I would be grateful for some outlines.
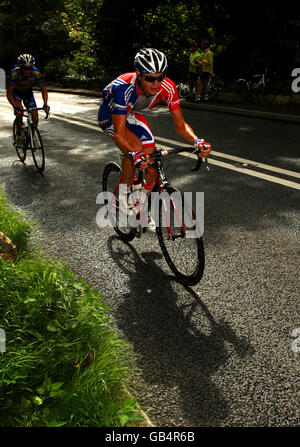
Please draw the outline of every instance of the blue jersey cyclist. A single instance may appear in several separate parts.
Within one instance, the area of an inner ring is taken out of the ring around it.
[[[23,118],[22,120],[23,110],[23,103],[26,108],[32,108],[37,107],[32,88],[37,85],[41,90],[43,100],[44,104],[43,107],[46,112],[49,113],[50,108],[47,103],[48,101],[48,94],[41,73],[35,65],[35,60],[33,56],[29,54],[21,54],[17,60],[17,66],[10,71],[8,78],[7,94],[6,95],[8,100],[14,109],[14,112],[17,117],[17,143],[20,144],[24,143],[24,133],[22,130]],[[38,126],[38,112],[34,110],[32,114],[34,124]]]
[[[180,137],[200,150],[198,156],[203,157],[209,155],[211,148],[209,143],[199,139],[188,124],[184,120],[175,83],[170,79],[166,77],[167,63],[166,56],[161,51],[151,48],[143,48],[135,55],[134,62],[135,72],[126,73],[113,80],[103,91],[103,101],[99,108],[98,115],[99,126],[111,137],[123,154],[121,182],[129,186],[133,177],[135,168],[146,169],[146,181],[154,186],[156,175],[154,168],[148,166],[151,152],[155,150],[155,141],[150,128],[145,118],[144,113],[150,110],[162,101],[166,102],[172,116],[176,131]]]

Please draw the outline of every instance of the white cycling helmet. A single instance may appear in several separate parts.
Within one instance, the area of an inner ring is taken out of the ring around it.
[[[20,67],[33,67],[35,63],[35,61],[34,57],[30,54],[22,54],[18,57],[17,62]]]
[[[144,48],[139,50],[134,59],[134,66],[138,69],[140,73],[165,73],[168,67],[167,63],[167,59],[164,53],[158,50],[151,48]]]

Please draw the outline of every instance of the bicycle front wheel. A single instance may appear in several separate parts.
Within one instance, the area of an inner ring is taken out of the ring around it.
[[[106,165],[103,174],[103,179],[102,183],[104,195],[104,200],[108,210],[108,216],[113,227],[116,232],[121,239],[126,242],[133,240],[136,234],[136,230],[129,226],[125,213],[120,210],[119,197],[119,187],[118,185],[121,173],[121,168],[116,162],[111,162]]]
[[[24,162],[26,158],[26,149],[25,145],[19,146],[18,146],[16,142],[17,129],[17,125],[16,118],[13,123],[13,143],[15,147],[17,154],[21,162]]]
[[[42,141],[42,139],[38,130],[36,127],[32,126],[31,130],[32,136],[32,145],[30,140],[31,151],[34,162],[34,163],[38,171],[41,172],[44,170],[45,164],[45,158],[44,149]]]
[[[196,285],[201,279],[203,275],[205,259],[203,242],[191,203],[185,199],[181,192],[172,187],[168,187],[167,194],[161,194],[159,204],[159,224],[156,229],[159,242],[164,256],[170,268],[179,282],[185,285]]]

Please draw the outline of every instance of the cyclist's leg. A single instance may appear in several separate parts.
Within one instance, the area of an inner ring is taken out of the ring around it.
[[[125,137],[130,146],[132,151],[139,151],[149,153],[153,152],[155,147],[154,137],[146,120],[143,114],[132,114],[127,117],[125,132]],[[111,112],[100,107],[98,113],[98,120],[100,128],[110,137],[114,140],[114,133]],[[128,157],[120,151],[120,161],[122,165],[121,183],[126,184],[129,186],[133,178],[134,170]],[[146,180],[150,183],[154,183],[156,175],[154,168],[149,168],[146,175]]]
[[[23,100],[24,104],[26,108],[35,108],[37,107],[33,92],[34,91],[30,91],[24,95]],[[33,122],[36,127],[38,126],[38,111],[33,111],[32,114]]]
[[[122,152],[120,150],[120,160],[122,164],[122,166],[121,183],[125,184],[130,185],[133,178],[134,173],[134,169],[128,156],[127,156]],[[144,151],[143,146],[140,140],[133,131],[131,131],[127,126],[125,129],[125,136],[126,140],[129,144],[132,149],[132,151],[140,151],[140,152]]]
[[[107,136],[114,140],[114,129],[112,119],[112,114],[109,108],[100,106],[98,110],[98,122],[99,126]],[[134,171],[130,161],[120,149],[119,152],[119,161],[122,167],[121,179],[121,183],[129,186],[132,180],[134,173]],[[132,148],[132,151],[142,151],[142,144],[138,137],[128,128],[126,126],[125,131],[125,137],[128,142]]]
[[[144,115],[143,114],[135,113],[135,114],[128,116],[126,125],[129,131],[138,139],[141,146],[140,148],[134,150],[139,150],[148,154],[150,154],[154,151],[155,147],[155,143],[153,135],[148,123]],[[156,171],[153,167],[149,167],[146,171],[146,182],[154,186],[156,178]]]
[[[15,113],[18,108],[21,109],[22,109],[22,97],[19,93],[14,90],[13,89],[12,95],[14,100],[17,105],[18,106],[14,108],[14,111]],[[16,115],[16,121],[17,135],[20,136],[22,135],[22,131],[23,119],[22,115]]]

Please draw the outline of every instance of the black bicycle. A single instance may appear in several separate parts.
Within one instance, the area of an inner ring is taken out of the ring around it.
[[[242,77],[239,78],[232,84],[231,89],[232,93],[236,93],[245,97],[245,100],[251,100],[257,103],[264,104],[272,104],[277,96],[278,94],[277,89],[274,84],[272,85],[269,77],[267,67],[262,74],[256,74],[249,77],[242,78]],[[274,77],[277,73],[272,73]]]
[[[224,82],[217,78],[218,77],[214,74],[213,73],[209,80],[208,85],[208,100],[210,100],[216,95],[222,91],[224,87]],[[193,100],[197,96],[196,92],[194,87],[193,92],[190,91],[189,83],[181,83],[177,85],[177,87],[178,93],[180,98]]]
[[[177,189],[171,186],[167,180],[161,157],[187,151],[187,148],[175,148],[173,149],[156,149],[151,155],[150,164],[156,168],[156,179],[155,186],[151,193],[147,195],[142,192],[146,187],[145,171],[137,171],[131,183],[130,189],[131,193],[121,191],[120,179],[121,167],[115,162],[108,163],[105,167],[103,175],[103,182],[104,202],[107,208],[109,220],[120,238],[126,242],[130,242],[136,237],[140,237],[146,231],[150,212],[155,221],[156,233],[163,254],[170,268],[179,282],[185,285],[196,285],[201,279],[203,274],[205,261],[204,248],[201,229],[201,216],[196,216],[191,201]],[[127,204],[131,203],[131,208],[123,209],[121,198],[125,194]],[[199,170],[203,160],[199,158],[193,171]]]
[[[33,122],[32,112],[42,110],[46,113],[45,119],[47,119],[49,115],[43,108],[32,108],[24,110],[23,115],[27,120],[27,124],[23,128],[25,135],[25,139],[24,144],[17,144],[17,116],[15,119],[13,125],[13,144],[15,148],[20,161],[24,163],[27,155],[27,151],[30,150],[33,158],[34,163],[36,167],[39,172],[43,172],[45,165],[45,157],[44,148],[42,140],[40,133],[38,129]]]

